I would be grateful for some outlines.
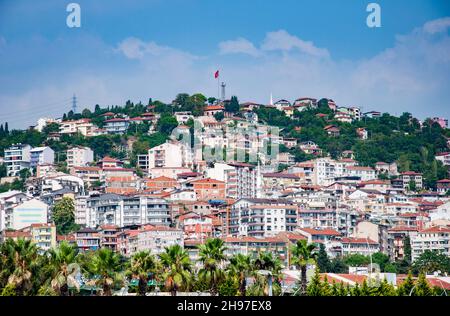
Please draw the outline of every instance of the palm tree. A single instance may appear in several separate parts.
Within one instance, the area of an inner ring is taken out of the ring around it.
[[[95,278],[95,285],[102,287],[102,294],[105,296],[111,296],[113,287],[116,282],[121,280],[122,263],[120,255],[114,252],[108,248],[100,248],[99,250],[95,251],[91,257],[90,261],[85,261],[85,269],[91,277]]]
[[[136,253],[131,257],[130,264],[128,271],[133,277],[138,278],[139,282],[138,287],[138,291],[139,295],[144,296],[148,289],[149,273],[155,272],[156,265],[156,261],[154,256],[148,251],[141,251]]]
[[[225,275],[223,270],[221,266],[223,262],[226,258],[224,254],[225,248],[223,240],[217,238],[213,239],[208,239],[206,243],[198,246],[199,250],[200,261],[203,263],[203,267],[199,271],[198,276],[202,279],[209,283],[210,287],[210,292],[212,296],[216,296],[218,291],[217,288],[219,283],[224,279]]]
[[[7,284],[13,287],[18,295],[25,295],[31,293],[33,289],[33,277],[36,277],[38,266],[39,265],[38,260],[39,259],[36,245],[29,240],[19,239],[16,241],[8,239],[3,246],[2,256],[2,260],[5,264],[5,268],[9,268],[9,274],[7,280]]]
[[[291,252],[292,258],[292,264],[300,267],[301,273],[301,295],[306,295],[307,284],[307,280],[306,275],[307,265],[312,264],[316,264],[317,256],[316,249],[316,245],[312,243],[310,244],[305,240],[298,240],[296,244],[292,248]]]
[[[259,252],[257,258],[253,261],[254,276],[258,283],[263,286],[264,295],[268,295],[269,289],[269,285],[266,281],[266,278],[262,278],[259,274],[259,270],[265,270],[270,271],[272,280],[274,280],[275,284],[279,285],[281,277],[282,264],[279,258],[275,256],[272,252]]]
[[[228,267],[229,272],[233,275],[238,277],[239,283],[239,291],[241,296],[246,296],[246,278],[251,271],[251,260],[250,256],[245,255],[241,254],[237,254],[229,259],[230,264]]]
[[[181,246],[177,244],[169,247],[166,247],[164,252],[159,255],[161,262],[163,270],[162,276],[165,281],[165,285],[167,289],[171,292],[172,296],[176,296],[177,291],[180,289],[188,288],[190,283],[191,277],[191,262],[189,258],[188,254]]]
[[[50,271],[51,279],[51,287],[62,296],[69,296],[69,286],[79,287],[79,285],[75,278],[76,273],[79,271],[79,266],[76,260],[78,252],[76,248],[64,241],[57,248],[48,250],[49,258],[48,267]]]

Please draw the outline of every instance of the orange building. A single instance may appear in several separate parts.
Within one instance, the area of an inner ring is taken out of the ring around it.
[[[217,199],[224,200],[226,195],[226,187],[225,182],[209,178],[202,179],[196,180],[191,182],[193,188],[196,194],[198,200],[208,200]]]
[[[163,176],[159,176],[161,177],[146,180],[146,188],[149,189],[156,190],[161,189],[159,190],[176,188],[178,187],[178,183],[175,179]]]

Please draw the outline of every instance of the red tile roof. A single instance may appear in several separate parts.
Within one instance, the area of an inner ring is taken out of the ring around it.
[[[378,245],[378,243],[368,238],[353,238],[349,237],[351,238],[342,238],[341,241],[343,243],[363,244],[367,244]]]

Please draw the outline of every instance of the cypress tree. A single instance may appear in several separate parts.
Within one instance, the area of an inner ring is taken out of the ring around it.
[[[322,296],[322,284],[320,276],[319,270],[317,267],[315,270],[315,273],[313,277],[307,287],[307,296]]]
[[[331,296],[340,296],[340,291],[339,287],[333,279],[331,287]]]
[[[397,291],[399,296],[409,296],[411,292],[414,287],[414,283],[411,272],[410,270],[409,272],[406,279],[404,281],[399,287]]]
[[[362,296],[361,288],[360,287],[358,283],[356,283],[356,285],[352,288],[350,294],[351,292],[351,296]]]
[[[5,126],[4,130],[7,135],[9,134],[9,129],[8,122],[5,122]]]
[[[326,275],[325,274],[324,279],[321,284],[322,291],[321,295],[324,296],[335,296],[332,293],[332,289],[328,281],[328,279]]]
[[[385,277],[380,283],[376,290],[376,295],[379,296],[396,296],[396,292],[394,287],[389,283],[387,281]]]
[[[366,280],[364,280],[361,287],[361,296],[371,296],[372,293],[371,288],[370,289]]]
[[[421,273],[419,276],[416,286],[416,290],[417,296],[432,296],[433,294],[433,292],[426,279],[426,277],[424,273]]]
[[[317,263],[320,270],[320,271],[325,272],[330,272],[331,263],[329,259],[328,255],[323,244],[320,244],[319,246],[319,250],[317,259]]]
[[[343,282],[340,282],[339,287],[339,296],[347,296],[352,293],[350,293],[350,287],[348,283],[347,286],[344,286]]]

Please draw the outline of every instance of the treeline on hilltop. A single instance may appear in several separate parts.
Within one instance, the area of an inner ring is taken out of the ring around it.
[[[229,296],[267,296],[269,289],[269,275],[272,280],[273,296],[284,295],[283,265],[281,260],[270,252],[259,252],[256,256],[239,254],[228,257],[225,253],[226,247],[222,239],[208,239],[205,243],[198,246],[198,262],[192,262],[187,251],[177,244],[167,247],[158,255],[154,255],[147,251],[140,251],[127,258],[108,248],[79,252],[76,246],[63,241],[57,247],[43,253],[29,240],[20,239],[16,240],[9,239],[0,245],[0,296],[26,295],[61,296],[91,294],[109,296],[119,290],[140,295],[156,291],[165,291],[175,295],[179,292],[208,292],[212,295]],[[291,264],[299,269],[300,277],[289,295],[314,296],[424,296],[443,295],[443,289],[438,287],[432,288],[425,278],[428,266],[421,266],[418,279],[414,280],[410,272],[405,280],[395,288],[384,279],[364,281],[361,285],[349,286],[342,283],[328,282],[327,278],[319,274],[320,266],[315,244],[309,244],[303,239],[291,246],[290,255]],[[316,265],[314,276],[308,281],[306,275],[309,265]]]
[[[279,127],[282,136],[296,138],[299,142],[313,141],[322,149],[324,155],[330,154],[331,158],[339,158],[343,151],[353,150],[357,161],[364,166],[373,166],[379,161],[390,163],[397,162],[400,171],[414,171],[423,173],[425,186],[434,190],[437,181],[447,177],[447,168],[434,158],[436,154],[448,150],[446,137],[450,137],[449,129],[442,129],[439,124],[427,118],[422,125],[408,113],[403,113],[399,118],[384,112],[380,118],[363,118],[352,123],[343,123],[336,120],[333,111],[328,107],[326,99],[320,99],[318,109],[308,109],[300,112],[296,110],[291,118],[283,112],[271,107],[260,107],[255,109],[260,122]],[[164,143],[172,131],[178,124],[172,113],[179,111],[191,111],[194,116],[202,115],[206,105],[216,103],[216,98],[207,98],[203,95],[180,93],[171,104],[150,100],[146,105],[129,101],[123,106],[114,105],[105,108],[95,105],[94,111],[85,108],[81,113],[68,112],[63,115],[63,120],[90,118],[97,126],[102,127],[105,117],[101,115],[111,111],[118,116],[136,117],[146,112],[152,111],[161,115],[152,134],[147,135],[152,123],[145,122],[141,124],[131,123],[126,135],[104,135],[86,138],[81,135],[62,135],[59,141],[47,140],[48,133],[59,131],[58,124],[48,124],[41,133],[31,129],[10,131],[0,128],[0,152],[14,143],[26,143],[32,146],[48,145],[56,152],[57,161],[63,165],[65,160],[65,152],[69,146],[78,145],[88,146],[92,148],[96,157],[102,157],[107,154],[117,158],[130,158],[131,165],[135,165],[136,155],[146,153],[149,148]],[[225,110],[241,118],[238,98],[234,96],[225,103]],[[293,154],[297,163],[313,158],[297,148],[288,149],[282,145],[280,151],[289,152]],[[330,137],[323,128],[328,125],[336,125],[340,130],[339,136]],[[360,140],[356,132],[356,128],[366,128],[369,136],[367,140]],[[127,141],[131,136],[134,141],[133,146],[127,150]],[[222,120],[224,115],[216,115],[217,120]],[[193,124],[191,120],[187,125],[192,129]]]

